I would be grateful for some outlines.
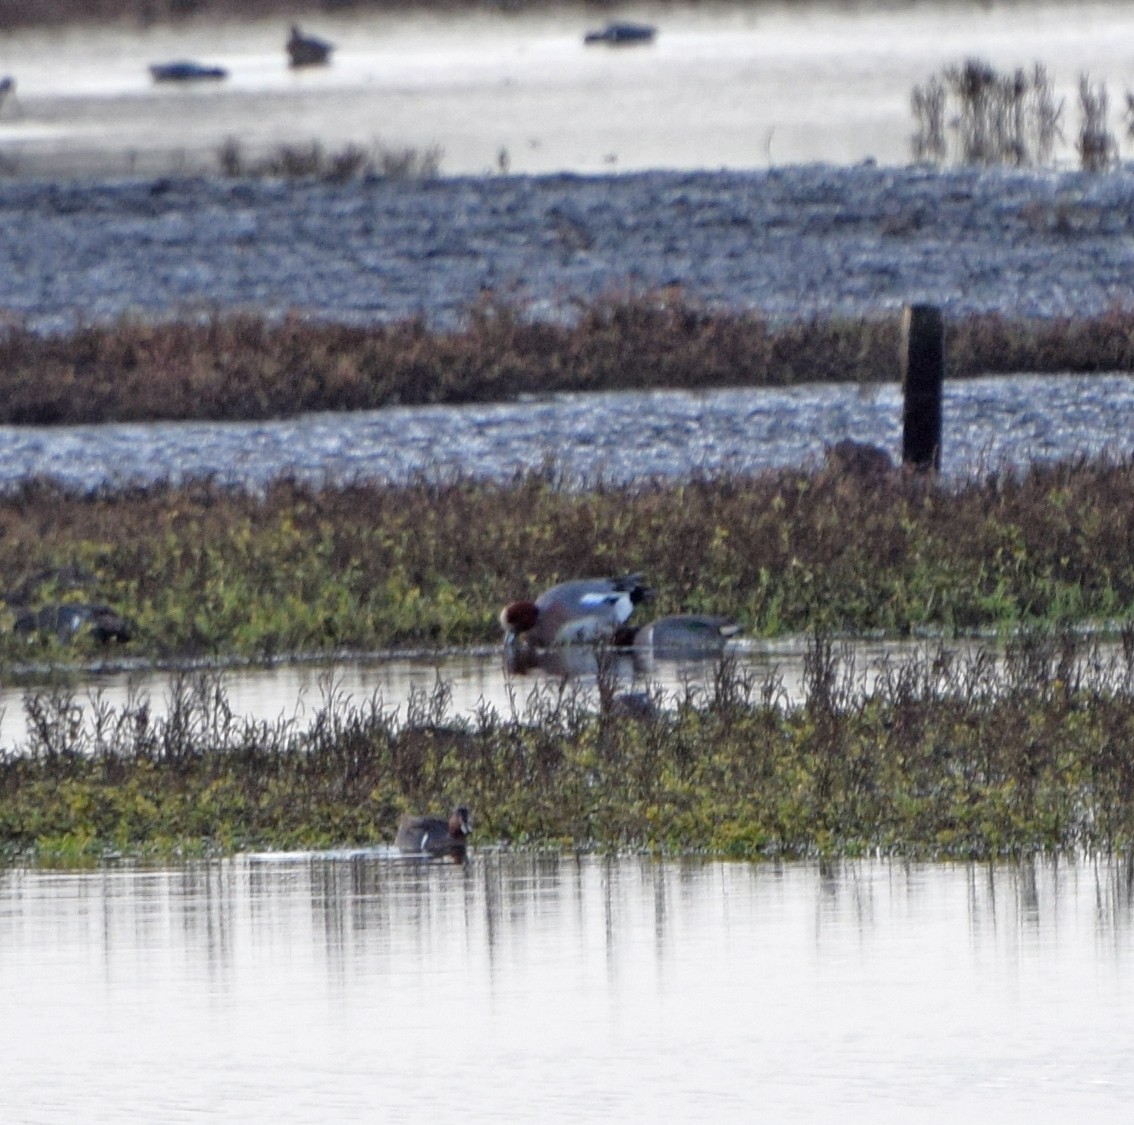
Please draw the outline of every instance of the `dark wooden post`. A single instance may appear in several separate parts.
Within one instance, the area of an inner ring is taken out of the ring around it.
[[[903,420],[902,463],[920,470],[940,470],[942,418],[942,390],[944,374],[943,316],[940,309],[931,305],[910,305],[905,308],[903,315],[900,364],[904,399]]]

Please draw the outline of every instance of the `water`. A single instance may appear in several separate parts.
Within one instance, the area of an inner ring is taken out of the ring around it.
[[[79,671],[64,691],[70,691],[89,731],[99,707],[108,706],[120,712],[146,705],[153,720],[167,715],[179,685],[208,700],[219,686],[237,722],[290,723],[300,730],[309,728],[319,710],[335,702],[360,707],[374,697],[396,713],[396,722],[421,721],[440,685],[445,696],[446,718],[471,721],[482,707],[493,708],[501,717],[522,716],[539,702],[542,693],[568,679],[588,704],[597,708],[597,658],[594,649],[581,645],[540,655],[540,665],[518,670],[508,667],[502,647],[418,655],[393,654],[303,662],[170,672],[146,667]],[[714,659],[657,659],[650,651],[618,656],[610,670],[623,690],[660,692],[668,699],[710,690],[718,666]],[[761,684],[773,677],[782,683],[785,700],[801,699],[806,639],[793,637],[776,640],[743,640],[727,646],[742,672]],[[29,730],[24,695],[47,689],[37,683],[34,668],[25,678],[32,682],[0,684],[0,749],[17,750],[27,747]],[[855,667],[868,677],[882,660],[903,661],[926,653],[925,642],[881,640],[853,642]]]
[[[0,873],[0,1090],[7,1120],[28,1125],[117,1121],[354,1122],[458,1114],[466,1122],[715,1121],[753,1117],[774,1121],[969,1121],[982,1112],[1004,1122],[1125,1121],[1134,1089],[1128,1046],[1130,1003],[1134,1000],[1130,870],[1125,865],[913,866],[884,862],[766,865],[475,854],[468,866],[404,862],[377,848],[344,855],[268,855],[168,868],[111,867],[87,872],[16,869]]]
[[[0,426],[0,488],[40,474],[80,489],[205,477],[255,489],[284,474],[317,483],[368,480],[401,482],[422,475],[444,478],[459,475],[501,480],[551,464],[570,482],[605,480],[618,483],[732,471],[744,473],[819,462],[827,445],[846,437],[882,446],[896,461],[900,453],[901,393],[895,383],[873,386],[813,384],[784,389],[728,389],[561,395],[539,400],[460,407],[408,407],[247,423],[161,423],[34,427]],[[947,475],[962,476],[997,468],[1104,453],[1127,455],[1134,451],[1134,378],[1126,375],[1038,376],[1019,375],[946,382],[942,468]]]
[[[598,171],[656,168],[748,168],[811,161],[905,163],[910,159],[910,91],[943,68],[977,54],[1004,70],[1046,63],[1066,106],[1062,160],[1074,163],[1078,75],[1108,83],[1114,107],[1134,80],[1134,62],[1125,46],[1134,36],[1134,11],[1125,3],[1088,3],[627,5],[608,11],[611,16],[647,19],[660,27],[654,46],[619,50],[583,47],[583,32],[606,21],[608,10],[583,7],[521,13],[311,13],[310,29],[338,44],[332,66],[294,73],[285,66],[286,18],[137,29],[126,25],[8,33],[0,41],[0,72],[16,75],[19,97],[0,114],[0,154],[6,167],[28,172],[94,169],[113,172],[216,168],[216,151],[228,136],[240,139],[248,154],[319,138],[329,150],[352,144],[442,148],[444,173]],[[191,89],[154,87],[147,72],[149,63],[187,57],[230,69],[228,81]]]

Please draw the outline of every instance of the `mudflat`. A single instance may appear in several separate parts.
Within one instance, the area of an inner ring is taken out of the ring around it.
[[[997,311],[1013,317],[1088,316],[1129,304],[1134,262],[1134,169],[1103,174],[865,166],[806,165],[745,172],[653,172],[597,176],[495,176],[407,180],[373,177],[337,184],[320,181],[199,178],[16,180],[0,184],[0,309],[8,319],[48,332],[133,314],[161,318],[235,309],[299,313],[350,323],[383,323],[419,315],[434,326],[453,324],[487,292],[550,320],[570,320],[581,305],[605,296],[676,287],[686,299],[788,319],[826,314],[856,316],[892,310],[908,301],[932,301],[954,314]]]

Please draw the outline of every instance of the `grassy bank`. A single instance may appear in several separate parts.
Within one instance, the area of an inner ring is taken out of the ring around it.
[[[462,403],[505,400],[522,394],[666,387],[777,386],[816,381],[883,382],[898,378],[899,315],[859,320],[816,319],[788,324],[771,323],[759,315],[705,309],[676,291],[603,299],[584,309],[571,327],[531,320],[522,309],[489,301],[470,310],[459,330],[430,332],[419,319],[363,329],[291,316],[274,323],[256,315],[219,315],[205,322],[150,323],[131,319],[45,338],[15,324],[0,331],[0,424],[43,424],[170,419],[254,420],[312,411],[378,408],[395,404]],[[1134,371],[1134,310],[1116,310],[1093,319],[1040,321],[974,316],[947,322],[946,348],[948,375],[955,378],[998,372]]]
[[[560,486],[552,471],[501,484],[460,481],[315,489],[284,481],[253,497],[208,483],[81,496],[35,482],[0,498],[0,560],[10,624],[19,608],[71,602],[107,603],[129,617],[134,632],[125,653],[165,657],[456,645],[499,640],[498,607],[569,577],[641,571],[658,591],[656,611],[733,613],[752,635],[810,631],[965,632],[1042,623],[1128,620],[1134,603],[1134,462],[1046,465],[952,485],[902,473],[858,475],[831,468],[579,491]],[[29,638],[0,629],[0,658],[9,665],[34,659],[72,660],[106,653],[89,634],[68,645],[44,633]]]
[[[1110,659],[1066,635],[1030,635],[1011,644],[1001,666],[985,652],[962,658],[942,647],[909,664],[885,668],[869,686],[848,658],[821,638],[811,644],[802,705],[783,708],[776,682],[749,683],[725,662],[711,691],[669,700],[653,719],[616,718],[608,683],[597,713],[576,694],[545,690],[512,716],[485,710],[471,721],[452,721],[440,688],[407,725],[375,699],[357,705],[328,688],[310,727],[233,721],[217,683],[182,680],[174,692],[170,720],[153,721],[137,708],[99,709],[90,734],[80,734],[76,701],[60,691],[33,699],[37,733],[27,755],[0,760],[0,849],[9,856],[80,860],[112,852],[165,854],[261,847],[311,847],[389,842],[400,811],[470,803],[481,843],[600,848],[695,849],[734,856],[888,853],[915,856],[989,857],[1022,852],[1123,849],[1134,833],[1134,641]]]

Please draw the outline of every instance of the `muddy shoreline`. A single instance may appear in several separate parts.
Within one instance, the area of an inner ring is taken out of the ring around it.
[[[131,315],[163,319],[244,309],[275,316],[291,312],[352,324],[390,323],[417,315],[436,327],[454,326],[487,293],[550,321],[570,321],[581,305],[607,296],[677,288],[685,298],[728,310],[753,310],[778,319],[886,314],[911,301],[934,301],[954,315],[995,312],[1017,318],[1090,316],[1130,304],[1130,279],[1134,274],[1134,170],[1099,176],[1071,173],[811,165],[752,172],[664,172],[603,176],[482,177],[417,181],[363,180],[342,184],[306,181],[195,179],[0,182],[0,312],[9,321],[51,333]]]

